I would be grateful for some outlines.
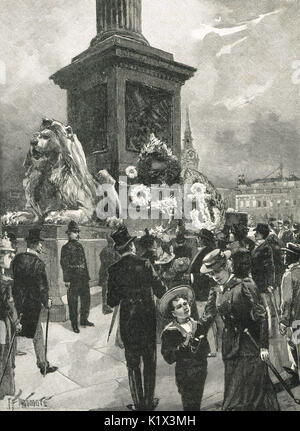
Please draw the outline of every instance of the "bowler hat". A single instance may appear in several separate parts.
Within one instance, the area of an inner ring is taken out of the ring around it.
[[[213,242],[214,240],[214,234],[210,231],[207,229],[203,228],[202,230],[201,228],[198,234],[198,237],[202,239],[209,240],[207,241]]]
[[[215,249],[204,257],[202,266],[201,267],[200,272],[203,274],[207,274],[213,271],[218,270],[224,265],[231,255],[231,251],[227,250],[223,252],[219,249]]]
[[[294,254],[298,255],[300,258],[300,245],[292,243],[287,243],[286,247],[281,249],[283,251],[285,251]]]
[[[40,237],[41,231],[41,229],[37,228],[33,228],[28,231],[28,236],[24,239],[28,242],[37,242],[44,241],[44,239]]]
[[[129,233],[126,226],[124,225],[123,225],[118,227],[118,229],[111,234],[111,238],[114,240],[115,244],[115,250],[120,251],[123,249],[133,241],[137,238],[136,237],[132,237]]]
[[[189,302],[193,302],[195,297],[194,292],[191,288],[190,286],[182,285],[180,285],[169,290],[165,293],[159,301],[159,310],[162,316],[167,317],[168,311],[168,306],[170,302],[171,301],[177,296],[187,296]]]
[[[67,229],[66,233],[75,232],[73,233],[77,232],[80,232],[80,229],[78,223],[73,220],[71,220],[68,225],[68,229]]]
[[[269,234],[270,232],[270,229],[268,225],[263,223],[258,223],[255,229],[253,230],[255,231],[262,234],[265,239]]]

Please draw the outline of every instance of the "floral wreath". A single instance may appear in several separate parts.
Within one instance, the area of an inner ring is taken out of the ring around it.
[[[137,165],[138,176],[138,180],[145,185],[157,184],[155,183],[161,184],[165,183],[169,185],[175,184],[180,182],[181,166],[179,161],[170,148],[163,142],[156,138],[154,134],[150,134],[150,142],[144,145],[140,153]],[[153,174],[152,164],[154,160],[166,162],[166,168],[158,174],[160,175],[154,179]]]

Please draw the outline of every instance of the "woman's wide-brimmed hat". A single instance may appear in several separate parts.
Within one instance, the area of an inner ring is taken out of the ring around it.
[[[190,286],[185,285],[181,285],[173,288],[167,291],[159,301],[159,311],[163,317],[169,317],[168,314],[168,308],[170,301],[172,301],[175,297],[180,296],[184,296],[188,298],[189,303],[193,302],[195,298],[194,292]]]
[[[122,225],[117,228],[117,230],[112,233],[111,236],[115,243],[115,247],[114,245],[116,251],[120,251],[125,248],[133,241],[136,239],[136,236],[132,237],[129,233],[126,226]]]
[[[0,253],[3,252],[13,252],[15,251],[12,246],[11,243],[11,241],[7,238],[1,238],[0,241]]]
[[[218,270],[224,266],[231,255],[231,251],[228,250],[223,252],[220,249],[216,249],[211,252],[204,257],[203,262],[200,271],[203,274],[207,274],[214,271]]]
[[[41,234],[41,229],[37,228],[33,228],[35,229],[30,229],[28,232],[28,236],[24,239],[28,242],[40,242],[45,240],[40,236]]]

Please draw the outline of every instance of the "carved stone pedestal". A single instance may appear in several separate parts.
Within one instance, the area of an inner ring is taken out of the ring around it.
[[[50,290],[49,295],[53,300],[53,304],[50,315],[50,320],[56,322],[65,322],[69,317],[65,285],[63,281],[63,275],[60,263],[61,248],[67,241],[66,226],[48,225],[44,225],[42,229],[41,235],[45,240],[43,243],[44,251],[40,257],[45,262]],[[108,230],[104,228],[80,226],[80,241],[84,248],[86,256],[90,276],[91,300],[91,307],[100,304],[101,300],[101,288],[98,284],[98,277],[100,266],[100,262],[99,255],[102,249],[106,246],[107,242],[105,236]],[[15,233],[18,239],[18,252],[22,252],[26,250],[26,243],[24,239],[27,236],[28,230],[34,226],[24,226],[20,225],[9,227],[8,231]]]
[[[141,33],[141,0],[97,0],[97,36],[92,40],[90,48],[73,59],[71,64],[63,68],[50,77],[60,88],[67,90],[68,108],[68,120],[82,144],[90,171],[96,173],[101,169],[106,169],[117,179],[127,166],[136,164],[139,151],[152,133],[172,147],[174,153],[180,158],[181,148],[181,88],[185,81],[192,77],[196,69],[174,61],[173,54],[151,47]]]

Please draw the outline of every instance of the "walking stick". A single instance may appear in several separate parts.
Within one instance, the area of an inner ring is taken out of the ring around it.
[[[0,381],[0,386],[1,386],[4,376],[5,375],[9,360],[12,350],[17,332],[15,328],[15,331],[13,335],[10,343],[8,352],[4,368]],[[20,314],[20,316],[16,324],[22,319],[22,314]]]
[[[296,404],[300,405],[300,399],[295,398],[295,397],[291,390],[287,384],[283,379],[278,371],[269,359],[266,362],[267,366],[271,369],[273,373],[281,384],[284,389],[290,396]],[[252,336],[247,328],[244,331],[244,333],[246,333],[251,341],[260,352],[260,349],[258,345]]]
[[[47,376],[46,375],[47,365],[47,353],[48,335],[49,322],[50,314],[50,308],[48,308],[47,315],[46,331],[45,346],[45,356],[44,370],[43,377]]]
[[[116,318],[118,313],[119,307],[119,305],[115,307],[114,310],[110,326],[108,335],[107,342],[108,342],[114,326]]]
[[[271,294],[271,298],[274,306],[276,317],[278,324],[280,324],[279,312],[276,299],[275,294],[273,289],[270,289],[269,291]]]

